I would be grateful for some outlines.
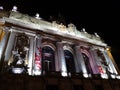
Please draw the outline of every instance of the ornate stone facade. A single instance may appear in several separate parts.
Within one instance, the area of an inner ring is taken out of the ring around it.
[[[84,28],[82,31],[76,29],[75,25],[70,23],[67,27],[62,24],[57,24],[56,21],[50,22],[42,20],[44,19],[39,18],[35,18],[30,16],[26,14],[23,14],[19,12],[13,11],[6,12],[0,11],[0,63],[0,67],[1,77],[3,78],[0,83],[2,84],[2,81],[6,80],[6,83],[9,83],[9,87],[12,88],[10,83],[13,79],[13,77],[18,77],[22,79],[17,82],[21,84],[21,90],[24,88],[28,88],[31,90],[33,90],[29,87],[31,86],[35,88],[39,86],[36,81],[42,84],[40,86],[43,90],[57,90],[61,90],[65,90],[65,86],[68,90],[87,90],[87,87],[90,86],[89,90],[93,90],[95,87],[95,90],[102,90],[106,87],[100,82],[107,82],[107,87],[109,90],[113,90],[113,88],[116,90],[120,89],[120,87],[116,84],[117,89],[115,89],[112,85],[111,87],[112,81],[109,80],[113,80],[114,85],[115,83],[116,82],[120,84],[119,79],[120,79],[119,70],[112,56],[110,51],[110,47],[95,33],[95,35],[92,35],[88,33],[87,33]],[[22,82],[26,83],[28,81],[30,82],[26,84],[28,86],[23,86]],[[60,89],[58,86],[59,82],[60,84]],[[9,78],[10,77],[9,81],[5,78]],[[23,79],[24,76],[27,79]],[[67,82],[64,85],[63,82]],[[47,85],[46,88],[43,86]],[[6,88],[4,87],[2,86],[2,88]],[[103,88],[100,87],[102,86]]]

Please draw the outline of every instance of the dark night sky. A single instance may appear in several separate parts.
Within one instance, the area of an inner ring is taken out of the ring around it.
[[[43,0],[45,1],[39,0],[0,0],[0,6],[2,6],[7,10],[11,10],[14,5],[15,5],[18,7],[18,11],[22,13],[29,14],[30,16],[34,16],[37,13],[39,13],[41,17],[42,18],[46,20],[50,20],[50,16],[51,16],[55,19],[59,19],[58,18],[60,14],[64,19],[64,20],[68,25],[68,23],[72,23],[80,30],[83,28],[85,28],[88,33],[94,34],[94,32],[97,32],[100,37],[111,47],[112,54],[115,60],[119,67],[120,69],[120,59],[119,61],[120,55],[120,42],[119,38],[120,38],[119,32],[120,28],[119,26],[120,22],[120,0],[68,0],[54,0],[56,1],[48,0]]]

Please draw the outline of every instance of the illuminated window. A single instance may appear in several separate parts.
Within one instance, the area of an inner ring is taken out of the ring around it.
[[[90,65],[89,57],[84,53],[82,53],[82,54],[85,64],[88,74],[92,74],[93,73]]]
[[[46,90],[59,90],[59,87],[56,85],[47,85],[46,88]]]
[[[75,72],[75,67],[73,54],[68,50],[64,50],[65,59],[66,61],[67,71],[73,73]]]
[[[54,51],[51,47],[47,46],[44,46],[42,49],[42,56],[43,70],[46,71],[55,71],[55,62]]]

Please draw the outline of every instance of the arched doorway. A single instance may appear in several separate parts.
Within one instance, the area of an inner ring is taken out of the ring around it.
[[[47,72],[51,71],[55,71],[55,53],[53,49],[54,48],[52,48],[49,46],[44,46],[42,49],[42,63],[43,71]]]

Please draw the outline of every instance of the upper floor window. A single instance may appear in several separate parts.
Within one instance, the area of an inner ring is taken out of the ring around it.
[[[73,54],[68,50],[64,50],[65,59],[66,61],[67,71],[72,73],[75,72],[75,66]]]
[[[100,59],[101,63],[106,66],[108,66],[103,53],[99,50],[97,50],[97,54]]]
[[[43,70],[46,71],[55,71],[55,58],[54,54],[55,54],[54,50],[49,46],[44,46],[42,49],[42,65],[43,63],[42,67],[43,65]]]

